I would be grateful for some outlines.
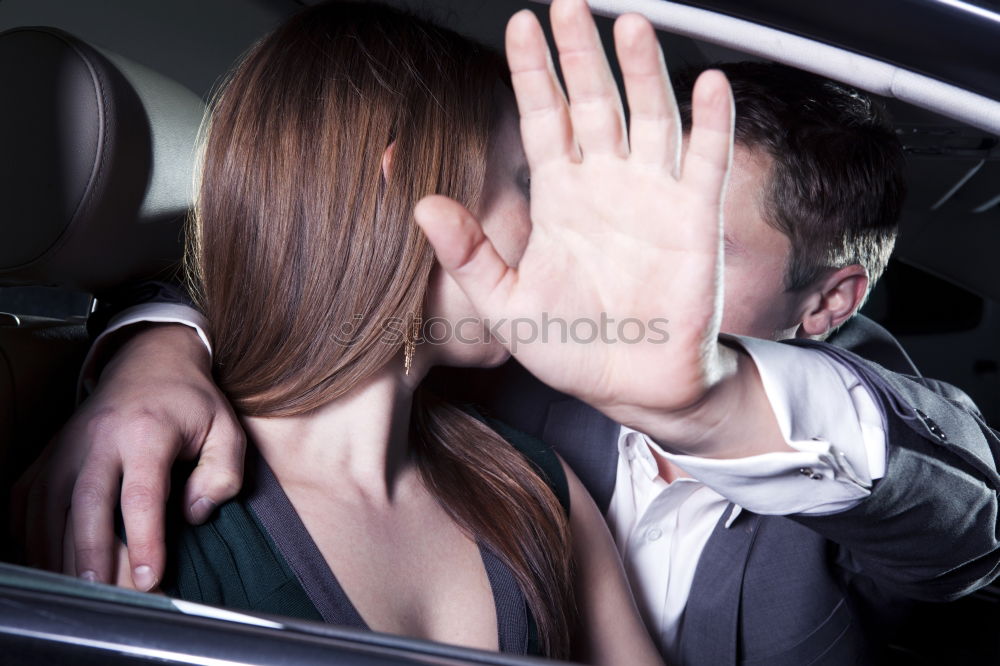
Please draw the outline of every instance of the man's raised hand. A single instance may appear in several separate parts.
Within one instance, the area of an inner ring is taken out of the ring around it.
[[[445,270],[458,282],[482,316],[506,321],[507,343],[518,360],[543,382],[585,400],[622,423],[643,424],[646,413],[679,413],[698,405],[722,375],[732,372],[736,359],[717,343],[722,311],[722,203],[732,152],[733,104],[727,80],[719,71],[703,72],[693,91],[692,128],[685,152],[678,112],[655,31],[644,17],[624,14],[615,24],[615,42],[632,120],[627,130],[620,97],[585,0],[554,0],[551,7],[552,26],[569,101],[559,85],[541,27],[532,12],[519,12],[508,23],[506,48],[521,120],[522,138],[531,172],[531,237],[517,267],[506,266],[472,214],[451,199],[430,196],[419,204],[415,214]],[[553,335],[511,340],[510,322],[518,318],[560,320],[582,332],[613,325],[589,343]],[[653,334],[653,322],[659,322],[668,335]]]

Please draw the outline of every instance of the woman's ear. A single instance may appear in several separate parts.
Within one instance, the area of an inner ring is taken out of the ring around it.
[[[384,181],[388,181],[391,168],[396,141],[394,139],[385,150],[382,157],[381,164],[382,173]]]
[[[821,338],[848,320],[859,309],[867,292],[868,284],[867,272],[861,265],[854,264],[838,269],[821,281],[806,300],[806,306],[801,321],[800,336]]]

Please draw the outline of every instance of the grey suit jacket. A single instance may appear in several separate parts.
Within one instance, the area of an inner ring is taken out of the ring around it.
[[[885,477],[875,483],[871,495],[849,511],[827,516],[761,516],[745,511],[726,529],[732,504],[718,522],[699,560],[681,629],[680,653],[684,664],[729,665],[877,664],[884,631],[903,610],[903,599],[951,600],[992,581],[1000,566],[997,513],[1000,476],[997,472],[1000,441],[960,390],[921,378],[891,336],[878,343],[885,330],[861,318],[845,338],[867,344],[869,352],[898,373],[832,344],[790,340],[832,356],[851,367],[868,387],[886,415],[889,450]],[[602,509],[607,508],[616,479],[618,425],[589,406],[544,387],[515,364],[489,374],[489,381],[478,383],[478,399],[498,417],[551,443],[574,469]]]

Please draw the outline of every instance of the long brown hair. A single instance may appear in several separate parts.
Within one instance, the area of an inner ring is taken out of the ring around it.
[[[416,201],[430,193],[446,194],[475,210],[482,194],[490,133],[495,122],[497,84],[505,76],[501,58],[454,33],[384,6],[339,1],[306,9],[258,43],[223,84],[212,105],[200,189],[189,240],[188,263],[195,298],[209,319],[218,382],[239,411],[247,415],[278,416],[303,414],[341,396],[397,358],[404,338],[387,339],[385,321],[406,322],[421,308],[434,255],[411,215]],[[556,497],[534,468],[505,440],[466,413],[418,389],[411,420],[413,447],[424,481],[458,525],[504,560],[517,579],[538,625],[541,649],[551,657],[567,657],[573,601],[567,519]],[[392,174],[382,179],[382,153],[394,142]]]

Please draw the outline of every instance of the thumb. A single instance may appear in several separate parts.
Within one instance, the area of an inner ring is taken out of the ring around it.
[[[206,521],[215,508],[226,502],[238,493],[242,485],[246,443],[245,435],[234,416],[232,420],[216,421],[207,435],[201,449],[196,467],[192,472],[185,485],[184,502],[185,515],[190,524],[200,524]]]
[[[464,206],[445,196],[434,195],[423,198],[414,209],[414,217],[434,249],[439,262],[446,272],[456,281],[475,307],[481,313],[488,312],[497,305],[505,301],[507,295],[517,278],[517,271],[505,263],[483,231],[480,223]]]

